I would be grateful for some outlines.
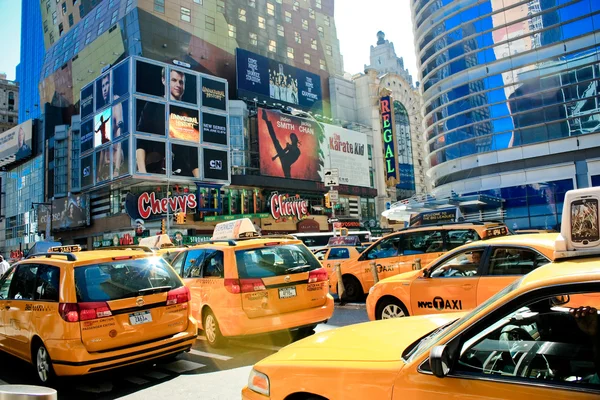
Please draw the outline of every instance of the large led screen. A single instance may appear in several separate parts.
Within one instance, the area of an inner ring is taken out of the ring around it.
[[[94,110],[94,86],[95,85],[91,84],[81,90],[80,101],[80,113],[82,120],[89,116],[93,114]]]
[[[82,158],[80,166],[81,176],[81,187],[84,188],[90,186],[94,183],[93,174],[93,154]]]
[[[192,104],[197,104],[197,79],[195,75],[190,74],[174,69],[170,69],[169,74],[169,99],[172,101],[179,101]]]
[[[216,150],[205,148],[203,150],[203,156],[204,178],[207,180],[212,180],[225,181],[229,179],[228,152],[223,150]]]
[[[208,113],[202,113],[202,142],[206,143],[223,145],[227,145],[227,116],[219,115]]]
[[[117,100],[119,98],[127,95],[129,90],[129,61],[125,61],[114,68],[112,72],[113,80],[113,100]]]
[[[114,104],[112,107],[112,136],[113,140],[115,140],[124,134],[128,133],[129,121],[129,115],[128,110],[129,100],[127,99],[119,103]]]
[[[81,124],[81,141],[80,150],[82,154],[87,152],[92,149],[93,149],[94,145],[94,123],[93,119],[91,119]]]
[[[113,156],[112,165],[113,169],[112,174],[112,178],[114,179],[118,177],[129,173],[129,140],[128,139],[112,144],[112,152]]]
[[[111,108],[108,108],[103,111],[99,113],[94,116],[94,148],[108,143],[112,140],[112,115]]]
[[[165,143],[156,141],[149,140],[137,139],[136,142],[136,170],[140,173],[166,174],[165,153]]]
[[[110,95],[111,89],[110,76],[110,72],[101,77],[96,80],[96,110],[100,110],[111,102]]]
[[[198,110],[172,105],[170,105],[169,114],[169,138],[190,141],[195,143],[199,143],[199,114]]]
[[[136,131],[140,132],[153,134],[163,136],[165,136],[165,104],[157,103],[140,99],[136,99]]]
[[[136,89],[138,93],[161,97],[165,97],[165,69],[159,65],[153,64],[138,60],[136,63]]]
[[[171,155],[172,163],[171,170],[172,176],[182,176],[199,178],[200,176],[198,158],[198,148],[196,147],[176,144],[172,144]]]
[[[208,107],[220,110],[226,110],[227,106],[226,89],[226,83],[221,81],[214,80],[203,76],[201,80],[202,104],[203,107]]]

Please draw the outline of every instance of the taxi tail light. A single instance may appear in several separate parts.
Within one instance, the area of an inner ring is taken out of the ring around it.
[[[82,321],[112,316],[112,313],[107,303],[108,302],[82,302],[78,303],[79,313],[79,319]]]
[[[59,303],[59,313],[63,320],[67,322],[79,322],[79,306],[75,303]]]
[[[225,279],[225,288],[231,293],[236,294],[253,292],[258,291],[267,290],[261,278],[253,278],[251,279]]]
[[[182,287],[172,290],[167,293],[167,297],[166,306],[170,305],[186,303],[191,300],[190,289],[186,286],[182,286]]]
[[[326,269],[324,268],[320,268],[309,272],[308,283],[313,283],[317,282],[326,281],[328,278],[328,273]]]

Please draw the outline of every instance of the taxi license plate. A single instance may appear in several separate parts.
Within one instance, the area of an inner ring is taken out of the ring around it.
[[[145,311],[141,312],[137,312],[130,314],[129,315],[130,324],[133,325],[143,324],[145,323],[152,322],[152,316],[150,312],[151,311]]]
[[[279,298],[281,299],[294,297],[297,295],[295,286],[291,287],[287,287],[279,288]]]

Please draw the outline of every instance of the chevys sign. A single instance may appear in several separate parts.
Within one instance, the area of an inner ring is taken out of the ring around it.
[[[145,192],[137,196],[132,193],[128,193],[125,203],[125,207],[128,214],[131,218],[136,219],[140,218],[145,220],[152,219],[156,219],[161,217],[168,212],[171,214],[178,212],[186,213],[197,208],[198,204],[196,194],[194,193],[189,193],[172,196],[170,197],[158,198],[154,192]]]
[[[382,128],[384,159],[384,168],[386,175],[386,183],[388,187],[395,187],[399,182],[399,178],[396,158],[397,154],[396,137],[394,129],[393,116],[393,108],[390,96],[384,96],[380,98],[380,108]]]
[[[298,195],[294,196],[291,196],[287,194],[280,194],[275,192],[271,194],[270,201],[269,200],[272,217],[276,220],[290,218],[305,219],[309,214],[308,209],[309,205],[307,200],[301,199]]]

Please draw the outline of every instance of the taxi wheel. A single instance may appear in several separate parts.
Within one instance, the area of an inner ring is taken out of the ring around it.
[[[226,341],[221,332],[216,318],[211,310],[207,310],[204,315],[203,328],[209,345],[216,348],[224,346]]]
[[[398,318],[402,317],[409,316],[408,312],[403,304],[399,300],[392,298],[387,298],[380,303],[377,308],[378,311],[375,317],[379,320],[385,319]]]
[[[343,275],[342,280],[344,287],[344,294],[342,300],[346,302],[356,302],[362,300],[364,294],[362,288],[362,286],[358,280],[354,276],[348,275]]]
[[[50,357],[48,352],[46,348],[40,341],[38,345],[35,349],[33,355],[33,360],[34,366],[36,370],[37,376],[38,381],[42,384],[47,385],[54,383],[55,379],[55,376]]]

